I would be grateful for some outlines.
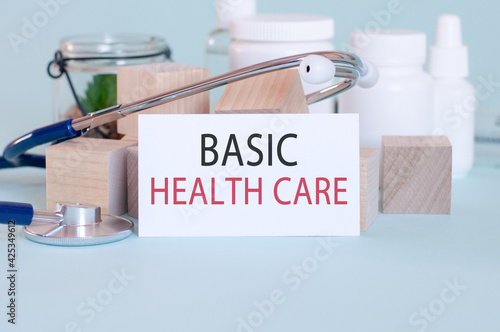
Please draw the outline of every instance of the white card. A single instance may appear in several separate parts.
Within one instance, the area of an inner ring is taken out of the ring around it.
[[[359,123],[357,114],[242,114],[220,115],[151,115],[139,115],[139,236],[157,237],[162,236],[344,236],[360,235],[359,155]]]

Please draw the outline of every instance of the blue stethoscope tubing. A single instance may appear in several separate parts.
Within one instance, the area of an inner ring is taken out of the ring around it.
[[[37,129],[11,142],[5,149],[2,157],[0,157],[0,169],[27,166],[29,166],[45,168],[45,156],[24,153],[27,151],[37,146],[63,139],[79,136],[81,133],[75,130],[72,125],[73,120],[69,119]]]
[[[34,210],[32,205],[25,203],[8,202],[4,202],[0,201],[0,223],[8,223],[5,221],[14,221],[14,226],[26,226],[30,225],[33,219],[34,214]]]
[[[303,60],[310,56],[321,56],[335,64],[334,77],[345,79],[326,88],[306,96],[308,104],[312,103],[337,94],[350,88],[356,84],[360,78],[368,76],[371,68],[367,63],[363,63],[360,58],[353,54],[342,52],[313,52],[286,57],[257,64],[214,77],[157,95],[124,105],[118,105],[77,118],[62,121],[35,130],[20,137],[7,145],[0,160],[0,169],[28,166],[45,168],[45,156],[29,154],[26,152],[37,146],[82,135],[91,129],[140,111],[166,103],[203,92],[234,82],[265,73],[299,66]]]

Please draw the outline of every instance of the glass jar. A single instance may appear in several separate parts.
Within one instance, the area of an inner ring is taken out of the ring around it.
[[[140,34],[105,34],[101,35],[90,35],[69,37],[60,41],[60,51],[56,53],[56,58],[49,66],[49,74],[56,79],[54,86],[54,112],[56,121],[72,118],[76,118],[117,104],[116,76],[117,72],[117,67],[149,63],[164,62],[169,60],[170,51],[164,39],[160,37]],[[118,138],[116,123],[102,126],[89,136],[97,137]],[[68,76],[64,80],[61,76]]]

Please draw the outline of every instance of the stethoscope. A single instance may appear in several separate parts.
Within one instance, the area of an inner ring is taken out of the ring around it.
[[[312,84],[322,84],[338,78],[342,80],[306,96],[306,102],[310,104],[346,91],[357,84],[361,87],[368,88],[376,84],[378,80],[378,70],[368,62],[364,62],[354,54],[330,51],[301,54],[268,61],[213,77],[157,95],[127,104],[117,105],[74,119],[65,120],[33,131],[20,137],[7,145],[0,160],[0,168],[12,168],[24,166],[45,167],[45,157],[26,153],[29,150],[37,146],[56,141],[65,140],[83,135],[92,129],[102,125],[150,108],[200,93],[234,82],[269,72],[297,67],[302,80]],[[58,203],[56,212],[35,211],[31,205],[20,203],[0,202],[0,223],[8,223],[14,220],[16,225],[23,225],[28,238],[36,242],[55,245],[92,245],[112,242],[126,238],[132,233],[133,223],[127,219],[122,217],[101,215],[99,206],[79,204]]]

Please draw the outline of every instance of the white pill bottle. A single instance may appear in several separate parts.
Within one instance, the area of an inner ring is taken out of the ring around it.
[[[422,32],[406,30],[382,30],[375,33],[360,31],[351,33],[350,51],[377,66],[380,75],[378,83],[370,89],[363,89],[357,86],[339,96],[339,113],[358,113],[360,122],[360,147],[381,148],[381,137],[385,135],[431,135],[433,130],[433,78],[422,69],[426,59],[426,35]]]
[[[334,35],[334,21],[331,17],[311,15],[285,14],[261,14],[255,16],[240,18],[231,21],[230,30],[231,37],[234,39],[229,48],[230,69],[233,70],[270,60],[298,54],[319,51],[334,51],[334,46],[330,40]],[[334,102],[333,97],[309,106],[309,112],[314,113],[334,113]],[[319,85],[313,85],[302,81],[303,86],[306,94],[330,86],[331,82]]]

